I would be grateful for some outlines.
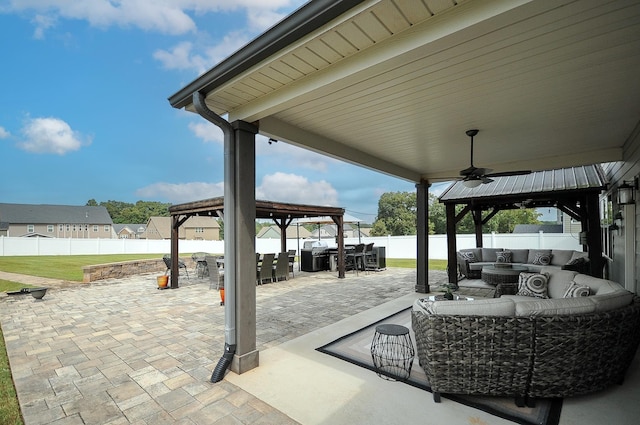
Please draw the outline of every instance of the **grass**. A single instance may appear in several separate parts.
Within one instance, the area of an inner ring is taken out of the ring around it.
[[[416,259],[392,259],[386,258],[386,264],[388,267],[411,268],[416,268]],[[439,270],[446,271],[447,267],[447,260],[442,260],[432,259],[428,261],[428,268],[431,270]]]
[[[124,254],[120,255],[83,255],[61,256],[12,256],[0,257],[0,271],[72,281],[82,282],[83,277],[82,266],[141,259],[148,259],[159,258],[163,254]],[[391,267],[416,268],[416,259],[386,259],[387,266]],[[429,260],[429,269],[436,270],[446,270],[447,260]],[[2,281],[0,281],[0,291],[15,290],[13,289],[2,289]]]
[[[161,258],[163,254],[120,254],[116,255],[92,255],[50,256],[12,256],[0,257],[0,271],[36,276],[73,281],[82,282],[83,278],[82,266],[117,262],[140,259],[154,259]]]
[[[23,422],[20,411],[17,397],[9,365],[4,338],[0,328],[0,424],[5,425],[23,425]]]

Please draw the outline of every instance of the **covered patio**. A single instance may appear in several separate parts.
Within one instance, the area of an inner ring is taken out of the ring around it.
[[[640,84],[636,74],[640,66],[640,3],[633,1],[543,1],[471,0],[458,2],[378,0],[319,0],[310,2],[170,97],[172,107],[193,111],[222,129],[225,136],[225,211],[225,251],[237,255],[233,285],[243,292],[253,285],[253,277],[243,271],[254,261],[252,248],[255,193],[255,134],[260,134],[417,183],[417,262],[415,290],[428,293],[428,189],[432,182],[452,180],[469,166],[469,143],[465,130],[478,129],[475,164],[501,172],[517,170],[546,170],[607,162],[612,191],[626,180],[636,181],[640,168]],[[257,353],[248,349],[251,343],[237,350],[231,370],[241,373],[258,366]],[[621,275],[631,244],[615,249],[610,260],[614,276]],[[255,308],[252,297],[240,297],[230,305],[239,311]],[[236,330],[239,339],[253,339],[253,324]],[[600,228],[588,228],[587,240],[599,237]],[[627,276],[636,289],[637,267]],[[625,213],[636,215],[635,204],[625,207]],[[626,231],[632,237],[637,231],[635,224]]]

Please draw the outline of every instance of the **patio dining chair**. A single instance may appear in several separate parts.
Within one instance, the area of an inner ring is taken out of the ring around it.
[[[378,267],[377,266],[373,253],[373,249],[374,243],[370,243],[365,245],[364,254],[364,260],[365,270],[374,270]]]
[[[170,254],[166,254],[163,256],[163,260],[167,268],[165,272],[165,276],[166,275],[171,271],[172,267],[171,255]],[[180,269],[184,269],[188,280],[189,277],[188,272],[186,265],[184,261],[178,258],[178,275],[180,271]]]
[[[293,278],[294,276],[294,267],[296,251],[295,249],[291,249],[293,250],[288,250],[288,257],[289,267],[289,271],[292,275]]]
[[[197,252],[193,253],[191,257],[195,264],[196,274],[197,278],[203,278],[208,274],[206,274],[208,270],[206,260],[207,253],[203,252]]]
[[[276,282],[282,280],[287,280],[289,272],[289,256],[288,252],[282,252],[278,254],[275,266],[272,266],[273,272],[273,278]]]
[[[224,287],[224,271],[219,269],[217,262],[217,258],[215,256],[207,255],[205,257],[205,263],[208,270],[208,275],[210,284],[208,289],[214,289],[218,290]]]
[[[275,254],[271,253],[263,254],[261,263],[258,267],[257,274],[257,283],[261,284],[267,281],[273,282],[273,262]]]

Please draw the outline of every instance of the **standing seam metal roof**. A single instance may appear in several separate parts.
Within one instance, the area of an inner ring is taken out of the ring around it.
[[[599,164],[533,172],[527,175],[500,177],[494,177],[493,182],[481,185],[475,188],[467,188],[461,180],[454,183],[439,197],[441,202],[445,202],[466,199],[473,199],[505,196],[542,194],[550,192],[561,192],[591,190],[600,190],[606,188],[607,182],[603,170]]]

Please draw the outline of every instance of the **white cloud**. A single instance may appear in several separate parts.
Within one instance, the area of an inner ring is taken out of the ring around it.
[[[182,42],[177,44],[168,50],[158,49],[153,53],[153,57],[160,62],[165,69],[194,70],[199,74],[203,73],[219,62],[245,45],[249,40],[249,36],[234,32],[225,36],[221,42],[210,47],[197,48],[190,42]],[[204,52],[196,54],[196,50]]]
[[[148,199],[154,199],[161,198],[173,203],[182,203],[216,197],[224,195],[224,182],[216,183],[196,182],[176,184],[160,182],[141,188],[136,191],[136,195]]]
[[[224,136],[222,130],[218,127],[213,124],[203,120],[200,122],[192,122],[188,124],[188,128],[193,132],[195,136],[201,139],[206,142],[211,142],[220,144],[224,144]]]
[[[19,143],[18,146],[27,151],[35,153],[50,153],[63,155],[69,152],[79,150],[82,146],[91,144],[91,138],[72,130],[70,126],[65,121],[55,118],[40,118],[30,119],[22,129],[25,140]]]
[[[263,31],[267,29],[275,24],[286,16],[285,14],[279,13],[273,10],[253,8],[249,8],[247,13],[250,27],[255,30]]]
[[[303,176],[278,172],[273,174],[264,176],[261,183],[256,189],[256,199],[285,202],[326,206],[337,206],[338,202],[338,192],[331,184],[324,180],[312,182]]]
[[[277,10],[302,4],[304,0],[173,0],[83,0],[79,1],[59,0],[10,0],[1,8],[4,13],[12,11],[24,14],[33,13],[32,21],[35,26],[34,37],[42,38],[45,32],[61,19],[85,20],[92,26],[103,28],[114,26],[133,27],[169,34],[183,34],[197,30],[196,22],[190,15],[198,16],[223,11],[246,10],[251,30],[259,31],[276,22],[282,16]]]
[[[10,134],[4,127],[0,126],[0,139],[8,138],[10,135]]]

